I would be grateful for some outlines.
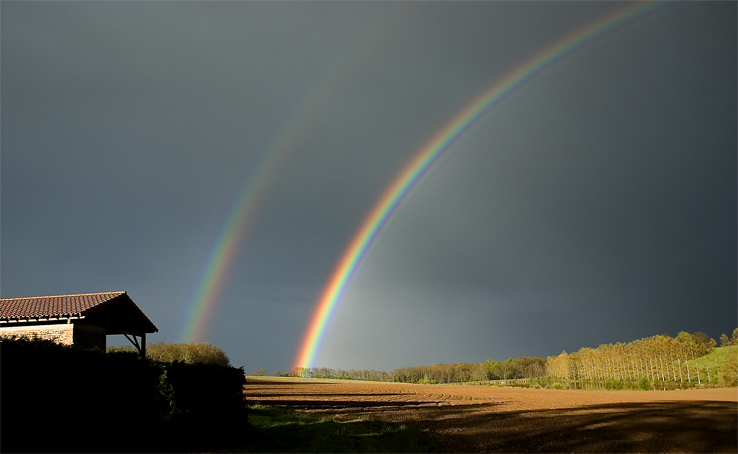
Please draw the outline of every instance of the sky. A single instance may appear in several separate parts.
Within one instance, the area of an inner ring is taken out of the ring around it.
[[[488,88],[562,40],[632,5],[624,2],[351,2],[141,1],[0,2],[0,294],[3,298],[125,290],[159,329],[147,342],[205,341],[224,349],[235,367],[288,371],[294,364],[320,296],[344,252],[380,196],[424,145]],[[407,366],[551,355],[666,333],[703,331],[715,339],[737,327],[736,2],[673,2],[637,16],[559,58],[520,85],[466,129],[403,199],[356,267],[325,328],[313,366],[386,370]],[[126,345],[125,337],[109,336],[108,345]]]

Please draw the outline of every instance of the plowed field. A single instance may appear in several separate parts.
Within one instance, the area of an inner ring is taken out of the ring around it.
[[[419,428],[438,440],[444,451],[459,452],[738,452],[738,388],[728,388],[670,391],[580,391],[468,386],[420,385],[333,380],[263,378],[258,380],[248,378],[244,393],[247,402],[295,407],[314,413],[327,413],[342,419],[377,419],[402,423]]]

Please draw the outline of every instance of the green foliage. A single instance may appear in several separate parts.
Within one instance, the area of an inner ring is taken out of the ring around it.
[[[648,391],[653,389],[653,387],[651,383],[648,378],[644,377],[640,377],[638,381],[638,389]]]
[[[171,362],[178,361],[190,364],[210,364],[224,366],[230,366],[229,359],[223,350],[209,343],[169,343],[160,342],[147,345],[146,350],[146,357],[152,360],[162,362]],[[111,346],[107,348],[107,352],[111,353],[116,352],[138,352],[132,345],[124,345],[122,346]]]
[[[288,373],[280,375],[287,376],[307,378],[351,379],[353,380],[376,381],[391,381],[392,377],[384,371],[372,369],[366,370],[359,370],[353,369],[349,370],[326,368],[328,367],[315,367],[311,368],[295,367]]]
[[[147,346],[146,351],[147,357],[155,361],[168,362],[180,361],[189,364],[208,364],[224,366],[230,366],[230,361],[223,350],[209,343],[170,343],[158,342]]]
[[[533,380],[543,377],[570,382],[583,380],[598,384],[599,388],[620,389],[632,386],[636,377],[644,376],[649,381],[649,390],[657,382],[659,388],[691,386],[698,383],[723,384],[732,382],[731,371],[725,381],[722,365],[726,360],[715,359],[714,354],[723,355],[720,350],[725,347],[716,348],[716,342],[704,333],[696,332],[692,334],[682,331],[674,339],[664,334],[641,339],[627,343],[601,345],[597,348],[584,347],[578,351],[570,354],[564,351],[559,356],[546,358],[530,357],[510,358],[501,362],[488,359],[482,363],[455,363],[413,367],[409,366],[395,369],[389,374],[383,371],[369,370],[349,370],[323,368],[295,368],[285,375],[276,371],[275,376],[283,376],[403,382],[408,383],[455,383],[488,382],[492,380],[503,380],[508,384],[521,379],[530,379],[529,387],[543,386]],[[733,333],[733,338],[725,342],[725,336],[720,337],[722,341],[738,348],[738,327]],[[732,345],[734,338],[737,345]]]
[[[435,452],[438,448],[429,438],[419,431],[400,424],[360,420],[342,421],[329,417],[312,416],[299,411],[259,405],[249,407],[250,421],[256,430],[248,443],[238,447],[238,452],[406,452]]]
[[[436,364],[431,366],[405,367],[393,370],[391,374],[392,381],[399,382],[420,383],[424,380],[430,380],[439,383],[464,383],[497,379],[518,379],[542,376],[545,370],[546,358],[520,357],[518,358],[511,358],[503,362],[499,362],[489,359],[482,363],[462,363]]]
[[[556,382],[551,385],[551,389],[559,390],[563,389],[562,383]]]
[[[690,333],[681,331],[674,339],[665,334],[640,339],[627,343],[603,344],[596,348],[583,347],[578,351],[570,354],[563,352],[558,356],[546,358],[546,377],[571,380],[584,380],[602,382],[610,381],[609,386],[616,386],[616,380],[631,384],[635,377],[647,377],[657,389],[690,386],[694,384],[717,384],[722,362],[714,360],[714,354],[727,347],[716,348],[716,342],[703,332]],[[720,337],[723,344],[732,344],[731,340],[724,335]],[[734,333],[738,338],[738,328]]]
[[[307,368],[297,367],[292,369],[288,376],[314,378],[351,379],[373,381],[385,381],[432,384],[443,383],[464,383],[502,378],[507,379],[518,379],[542,376],[545,370],[546,359],[534,357],[521,357],[509,359],[502,363],[489,359],[482,363],[461,363],[439,364],[427,366],[409,366],[396,369],[389,373],[372,369],[368,370],[348,370],[325,368]]]
[[[698,331],[693,333],[692,334],[692,338],[695,343],[699,345],[708,350],[713,349],[716,345],[715,340],[710,338],[707,334]]]
[[[733,341],[724,334],[721,334],[720,339],[721,343],[721,347],[724,347],[733,345]]]

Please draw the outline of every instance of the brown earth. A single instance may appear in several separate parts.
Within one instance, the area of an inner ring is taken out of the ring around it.
[[[444,451],[459,452],[738,452],[738,388],[724,388],[665,391],[581,391],[450,385],[421,385],[334,380],[264,378],[259,380],[248,378],[244,393],[247,402],[300,408],[312,413],[333,415],[339,419],[376,419],[401,423],[418,428],[437,440]]]

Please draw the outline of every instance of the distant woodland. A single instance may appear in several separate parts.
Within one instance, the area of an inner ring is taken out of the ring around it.
[[[717,348],[717,342],[704,333],[698,332],[693,333],[681,332],[675,337],[662,334],[625,343],[605,344],[596,348],[584,347],[573,353],[563,352],[559,355],[545,358],[535,357],[521,357],[498,361],[489,359],[481,363],[457,363],[402,367],[389,372],[374,370],[346,370],[321,367],[313,368],[295,368],[283,374],[278,371],[274,375],[305,377],[348,379],[432,384],[441,383],[458,383],[543,378],[575,381],[588,380],[635,382],[646,380],[651,383],[662,382],[701,385],[706,384],[728,386],[738,386],[738,327],[729,338],[725,333],[720,337],[721,347]]]

